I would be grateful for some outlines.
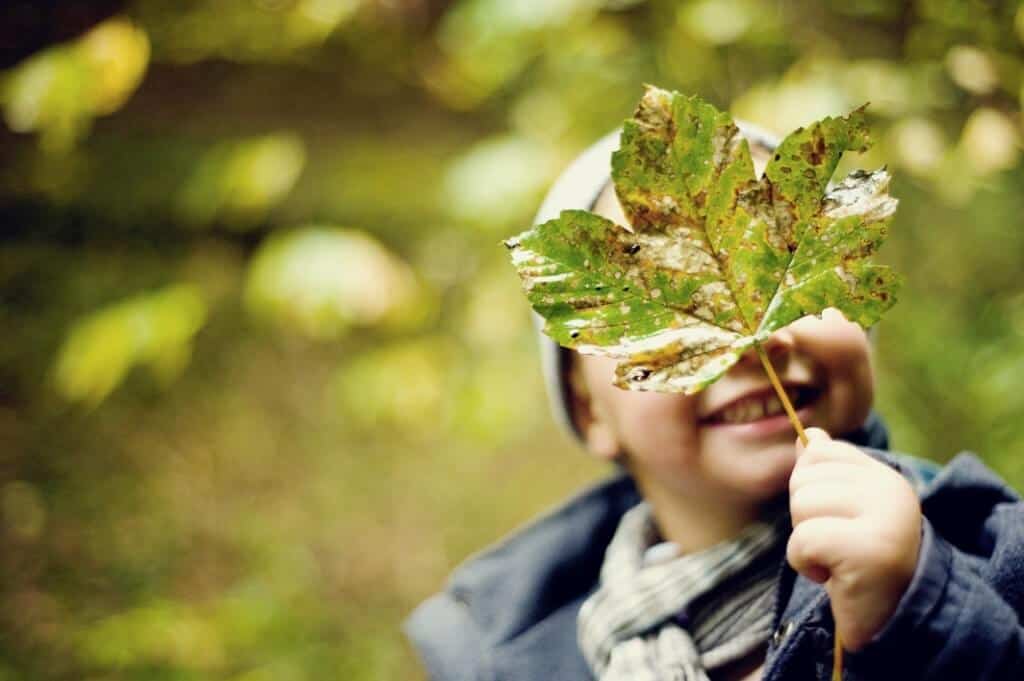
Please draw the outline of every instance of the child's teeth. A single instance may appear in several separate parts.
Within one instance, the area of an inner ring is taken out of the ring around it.
[[[774,414],[781,410],[781,405],[776,398],[761,399],[751,398],[742,401],[729,407],[722,412],[721,420],[726,423],[743,423],[757,420]]]

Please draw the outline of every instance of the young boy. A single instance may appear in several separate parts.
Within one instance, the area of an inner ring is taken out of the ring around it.
[[[1024,502],[971,454],[960,455],[941,471],[920,460],[887,453],[885,429],[872,413],[873,383],[866,333],[833,309],[821,316],[801,319],[773,335],[766,348],[807,432],[810,444],[801,447],[755,355],[746,356],[721,379],[696,395],[624,391],[613,386],[614,360],[570,353],[542,337],[542,353],[555,412],[597,457],[619,463],[624,473],[588,490],[458,568],[445,591],[420,606],[405,627],[433,679],[554,680],[649,680],[828,679],[837,630],[844,647],[844,679],[1024,679]],[[536,220],[541,223],[567,208],[588,208],[622,224],[626,223],[609,180],[609,158],[619,136],[616,132],[595,144],[569,167],[550,192]],[[774,145],[763,136],[744,128],[756,160],[765,161]]]

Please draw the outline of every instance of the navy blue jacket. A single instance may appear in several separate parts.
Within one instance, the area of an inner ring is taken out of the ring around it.
[[[960,454],[940,471],[934,464],[881,451],[886,446],[884,429],[874,418],[865,429],[845,437],[906,475],[919,491],[925,520],[918,568],[893,617],[863,650],[845,655],[845,678],[854,681],[949,679],[977,681],[1024,679],[1024,501],[972,454]],[[503,541],[466,561],[453,575],[444,591],[423,603],[406,622],[405,631],[418,650],[432,680],[439,681],[573,681],[593,678],[576,642],[576,614],[584,599],[596,588],[603,555],[623,513],[641,499],[630,477],[619,476],[592,487]],[[833,622],[824,587],[796,574],[783,560],[775,612],[775,634],[771,637],[764,668],[764,681],[828,679],[832,668]]]

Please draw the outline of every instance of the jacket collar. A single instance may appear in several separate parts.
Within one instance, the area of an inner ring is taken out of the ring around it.
[[[497,645],[520,634],[563,606],[587,593],[597,581],[605,549],[616,529],[620,517],[641,499],[631,477],[621,474],[591,487],[504,540],[471,558],[454,573],[449,584],[449,592],[469,608],[471,616],[492,644]]]

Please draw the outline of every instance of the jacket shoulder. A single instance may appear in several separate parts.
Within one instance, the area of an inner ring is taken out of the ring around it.
[[[972,452],[961,452],[939,471],[922,497],[922,509],[939,534],[958,548],[970,554],[984,556],[989,555],[1004,533],[1015,532],[1024,511],[1024,504],[1016,491]]]
[[[483,649],[480,631],[473,621],[466,607],[446,591],[442,591],[420,604],[403,624],[403,631],[418,653],[430,679],[450,681],[472,681],[485,678],[482,667],[484,659],[480,653]]]
[[[467,559],[452,574],[443,590],[420,605],[405,622],[404,631],[418,652],[432,679],[472,680],[490,678],[495,661],[489,657],[495,650],[510,648],[509,644],[556,616],[588,593],[597,582],[604,553],[623,513],[641,500],[639,493],[629,476],[619,475],[589,487],[503,539]]]

